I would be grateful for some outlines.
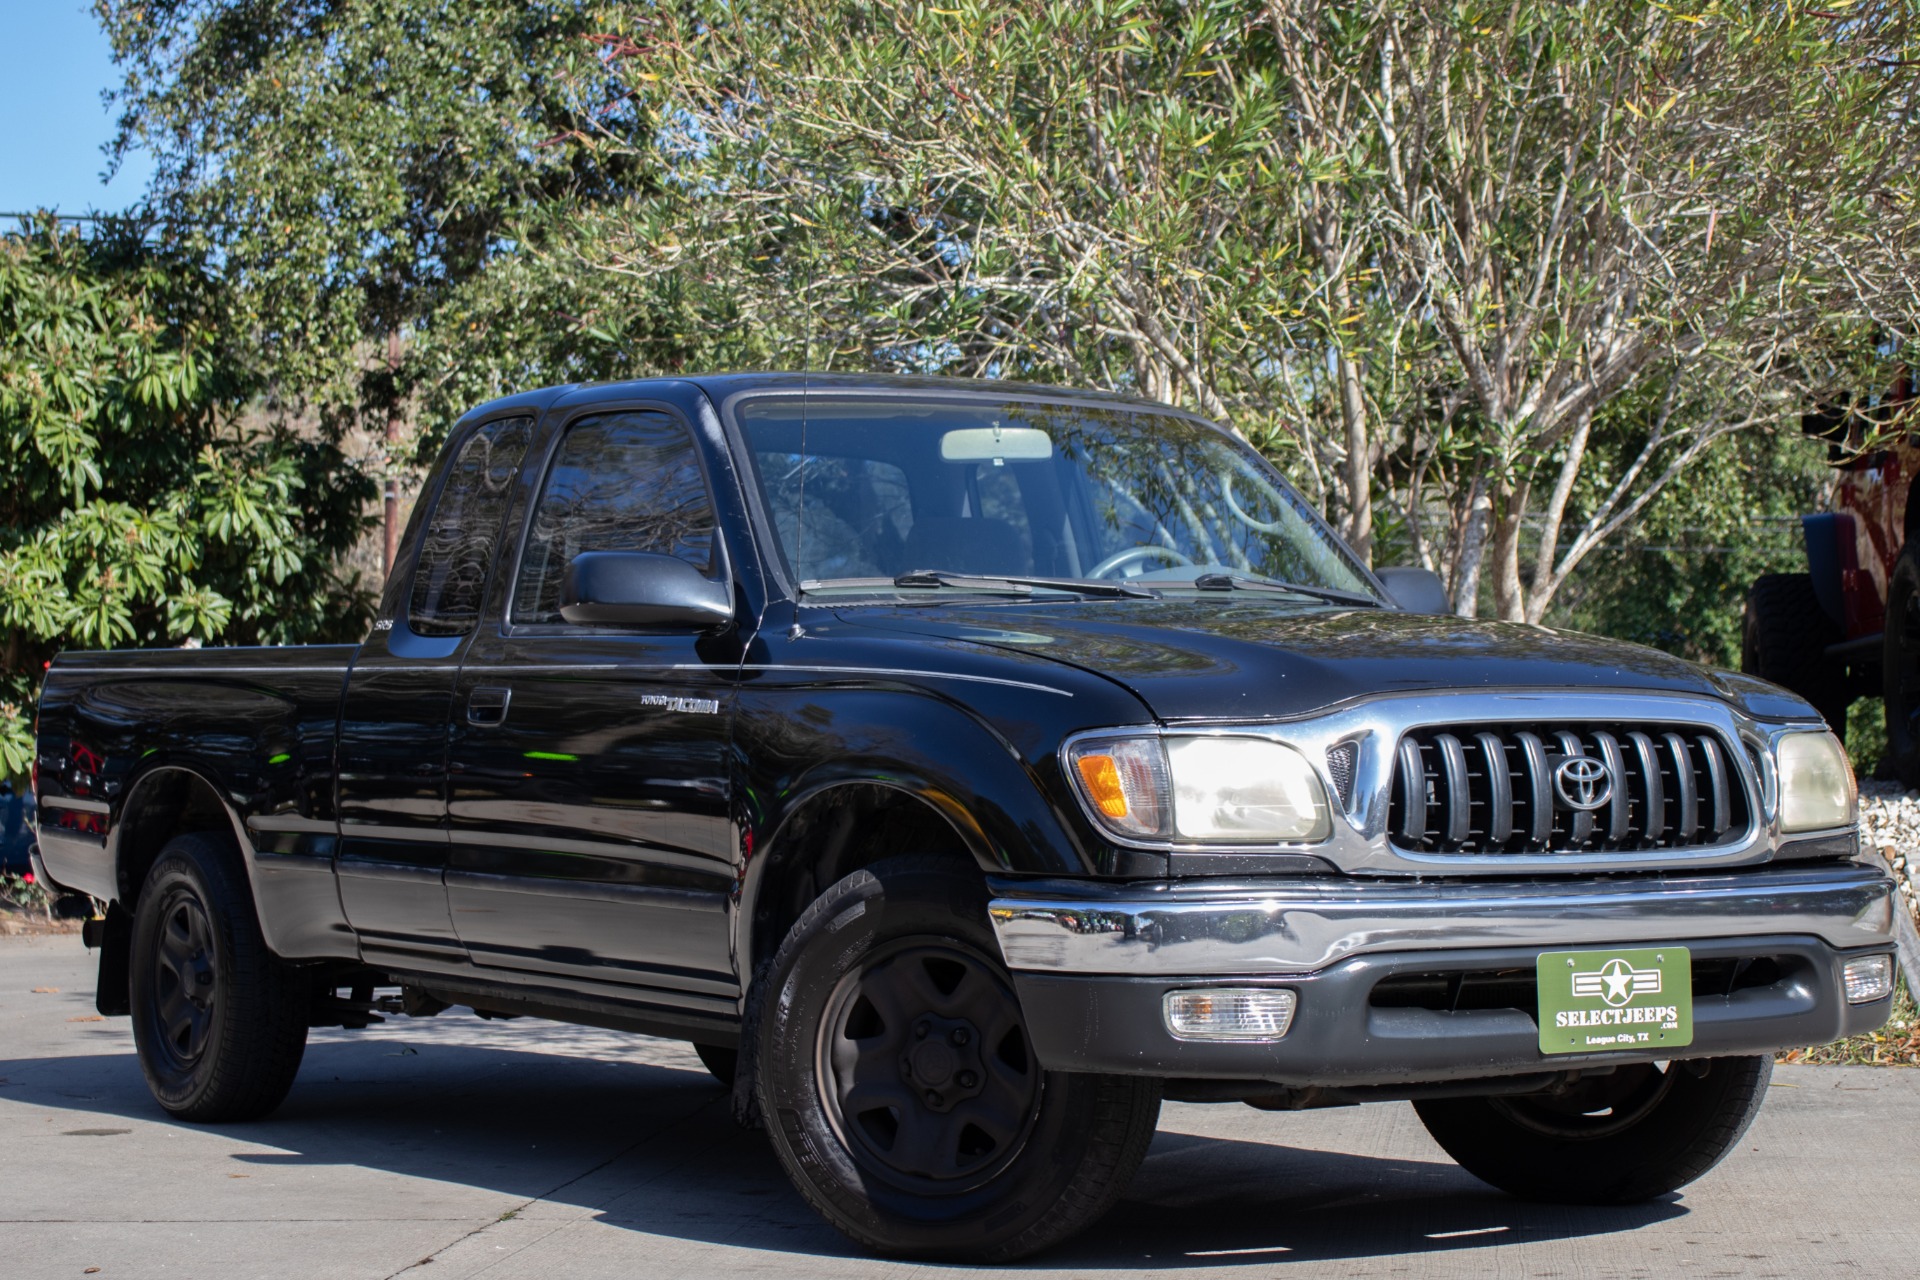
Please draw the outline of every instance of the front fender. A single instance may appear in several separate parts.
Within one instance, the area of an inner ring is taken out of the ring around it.
[[[984,870],[1071,876],[1097,873],[1097,854],[1075,829],[1078,815],[1056,801],[1049,775],[1058,768],[1051,757],[1032,761],[981,716],[945,698],[917,689],[838,689],[831,697],[796,705],[786,691],[754,688],[742,694],[736,720],[736,758],[744,775],[736,792],[742,799],[742,839],[760,853],[770,852],[791,816],[824,791],[847,784],[875,784],[910,794],[940,813]]]

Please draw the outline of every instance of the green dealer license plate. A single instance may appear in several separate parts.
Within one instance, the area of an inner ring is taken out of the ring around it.
[[[1684,947],[1656,948],[1549,952],[1538,956],[1537,975],[1540,1049],[1545,1054],[1681,1048],[1693,1040],[1690,954]]]

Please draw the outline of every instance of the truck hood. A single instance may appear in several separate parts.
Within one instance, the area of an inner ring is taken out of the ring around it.
[[[1505,690],[1612,689],[1689,694],[1721,699],[1765,721],[1818,719],[1803,700],[1757,679],[1707,668],[1647,647],[1540,626],[1237,597],[1231,600],[1116,600],[841,608],[836,615],[851,627],[917,635],[1041,656],[1111,679],[1133,692],[1160,720],[1258,720],[1299,716],[1362,696],[1441,690]]]

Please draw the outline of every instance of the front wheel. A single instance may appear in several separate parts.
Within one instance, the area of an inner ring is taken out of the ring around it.
[[[272,1111],[284,1099],[298,1070],[306,1041],[310,994],[294,969],[267,951],[244,877],[227,848],[209,836],[188,833],[166,843],[147,877],[136,907],[131,951],[130,1000],[137,1053],[155,1099],[172,1115],[186,1120],[212,1122],[253,1119]]]
[[[755,1055],[759,1106],[778,1156],[795,1185],[818,1212],[854,1241],[882,1253],[931,1259],[1002,1262],[1030,1254],[1077,1233],[1111,1208],[1135,1172],[1154,1133],[1160,1099],[1156,1080],[1048,1072],[1033,1056],[1021,1009],[987,921],[984,887],[975,869],[942,858],[896,858],[855,873],[829,888],[792,927],[756,997]]]
[[[1754,1119],[1769,1084],[1773,1061],[1767,1057],[1740,1057],[1622,1066],[1607,1074],[1584,1077],[1565,1090],[1548,1094],[1420,1101],[1414,1107],[1430,1134],[1457,1163],[1482,1181],[1525,1199],[1571,1204],[1616,1204],[1642,1201],[1678,1189],[1703,1175],[1733,1149]]]

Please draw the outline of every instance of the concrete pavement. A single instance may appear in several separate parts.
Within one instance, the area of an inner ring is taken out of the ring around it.
[[[539,1022],[488,1023],[460,1014],[354,1032],[316,1032],[290,1101],[268,1121],[214,1129],[175,1124],[149,1100],[124,1019],[94,1019],[92,959],[69,937],[0,939],[0,1277],[205,1277],[648,1277],[905,1277],[966,1270],[888,1263],[864,1256],[819,1222],[789,1188],[760,1136],[739,1131],[691,1051],[677,1044]],[[1920,1071],[1785,1067],[1744,1149],[1679,1197],[1634,1209],[1578,1210],[1526,1205],[1492,1191],[1451,1165],[1402,1103],[1287,1115],[1230,1106],[1167,1105],[1151,1155],[1119,1209],[1080,1240],[1031,1262],[1017,1274],[1095,1276],[1127,1272],[1220,1276],[1711,1277],[1912,1276],[1920,1250]]]

